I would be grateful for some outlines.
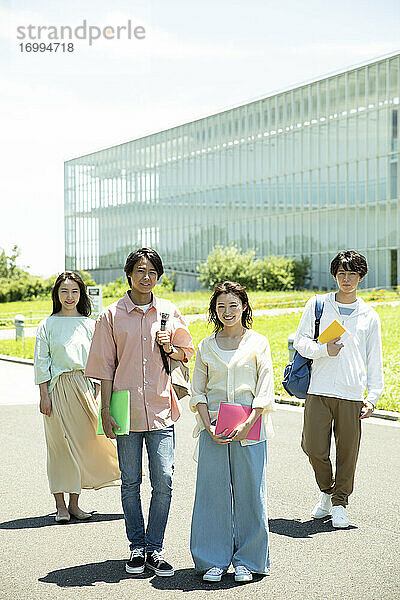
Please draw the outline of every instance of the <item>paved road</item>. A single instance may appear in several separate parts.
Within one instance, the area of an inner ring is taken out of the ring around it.
[[[0,407],[7,405],[32,404],[37,404],[39,398],[38,387],[34,385],[34,379],[33,366],[29,365],[21,364],[0,360]]]
[[[193,571],[188,545],[196,466],[191,457],[193,446],[191,435],[192,417],[187,410],[177,426],[177,454],[174,497],[166,539],[167,556],[176,566],[176,577],[162,579],[146,574],[135,579],[124,573],[124,560],[128,555],[118,489],[106,489],[95,492],[83,491],[82,507],[96,512],[91,522],[60,525],[54,524],[52,500],[48,492],[45,465],[45,450],[41,417],[32,403],[38,397],[32,383],[32,367],[0,362],[0,421],[2,425],[0,443],[0,574],[0,599],[7,600],[122,599],[141,600],[166,598],[172,600],[213,598],[225,600],[259,599],[292,600],[396,600],[400,597],[399,570],[400,542],[399,453],[400,425],[370,419],[365,423],[355,491],[348,511],[352,525],[349,530],[333,530],[329,522],[314,522],[308,516],[318,495],[308,462],[299,448],[302,410],[294,407],[280,408],[275,415],[276,438],[269,444],[269,507],[271,538],[272,574],[247,585],[235,584],[230,574],[217,585],[204,583]],[[149,495],[149,481],[147,476],[142,484],[146,507]]]
[[[14,339],[15,341],[16,331],[15,333],[15,328],[10,328],[8,329],[0,329],[0,340],[5,340]],[[25,337],[35,337],[36,335],[37,328],[36,326],[32,327],[25,327],[24,332]]]

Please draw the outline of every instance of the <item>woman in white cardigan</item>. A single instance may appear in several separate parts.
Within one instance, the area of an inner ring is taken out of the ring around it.
[[[207,581],[219,581],[232,563],[236,581],[247,582],[252,580],[252,573],[267,574],[270,566],[266,487],[267,439],[273,436],[270,414],[274,408],[273,370],[268,340],[263,336],[251,330],[252,313],[246,292],[242,285],[232,282],[223,282],[215,287],[210,303],[209,318],[214,325],[214,333],[201,341],[198,347],[192,385],[191,410],[196,413],[197,423],[193,436],[199,436],[197,480],[191,532],[191,551],[196,570],[205,572],[202,578]],[[221,402],[243,405],[252,409],[246,421],[236,426],[232,432],[216,435],[215,424]],[[259,440],[253,442],[245,437],[261,415],[261,431]]]

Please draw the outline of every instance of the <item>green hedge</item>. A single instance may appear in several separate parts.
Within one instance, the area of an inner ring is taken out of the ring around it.
[[[106,285],[103,285],[103,298],[116,298],[123,297],[129,287],[127,281],[124,281],[122,277],[121,277]],[[157,285],[154,290],[154,291],[157,296],[157,292],[167,291],[172,292],[175,290],[175,276],[173,272],[170,278],[164,274],[161,280]]]
[[[54,278],[44,279],[40,277],[30,275],[26,273],[22,275],[17,279],[0,278],[0,302],[6,302],[24,300],[46,296],[50,295],[54,282]]]
[[[58,274],[56,274],[46,279],[38,276],[31,275],[25,271],[19,271],[12,277],[0,277],[0,303],[8,302],[47,298],[50,297],[52,289]],[[92,277],[86,271],[78,271],[86,285],[96,285]]]
[[[199,279],[205,287],[212,288],[218,283],[225,280],[234,281],[243,285],[250,291],[264,290],[262,291],[289,290],[304,288],[309,278],[309,273],[311,266],[311,259],[305,256],[300,260],[278,256],[272,256],[262,259],[256,259],[254,250],[243,252],[235,246],[225,247],[217,246],[209,255],[206,261],[198,266]]]

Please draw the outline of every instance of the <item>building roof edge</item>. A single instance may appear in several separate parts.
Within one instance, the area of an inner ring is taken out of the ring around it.
[[[400,55],[400,51],[397,50],[390,53],[351,65],[301,82],[294,85],[290,85],[244,101],[227,106],[192,120],[176,124],[161,130],[151,132],[136,138],[131,139],[75,157],[64,161],[65,165],[73,162],[82,158],[90,156],[106,150],[110,150],[116,147],[121,146],[137,141],[193,123],[204,120],[208,118],[234,110],[247,105],[274,97],[318,82],[374,64]]]

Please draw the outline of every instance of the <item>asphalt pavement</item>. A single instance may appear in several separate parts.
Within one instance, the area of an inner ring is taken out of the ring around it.
[[[194,444],[191,435],[193,419],[186,406],[183,417],[177,424],[176,466],[172,507],[165,540],[166,558],[174,564],[176,572],[173,578],[160,578],[149,573],[133,578],[123,570],[128,551],[118,487],[95,491],[83,491],[81,505],[86,510],[95,511],[89,522],[72,521],[64,525],[55,523],[53,501],[48,491],[42,418],[37,409],[38,394],[32,382],[32,366],[0,362],[0,491],[0,599],[7,600],[108,599],[114,597],[123,600],[203,598],[229,599],[318,600],[398,600],[400,593],[399,565],[400,561],[400,424],[370,418],[363,423],[363,434],[355,488],[348,510],[351,526],[346,530],[333,530],[330,520],[312,521],[310,512],[319,495],[307,460],[300,448],[302,409],[295,407],[279,407],[274,416],[276,435],[269,445],[268,494],[271,540],[271,576],[254,578],[251,584],[236,584],[230,573],[218,584],[205,583],[194,571],[189,550],[190,521],[194,492],[196,465],[192,458]],[[143,484],[143,503],[147,511],[150,490],[149,479],[146,475]]]

